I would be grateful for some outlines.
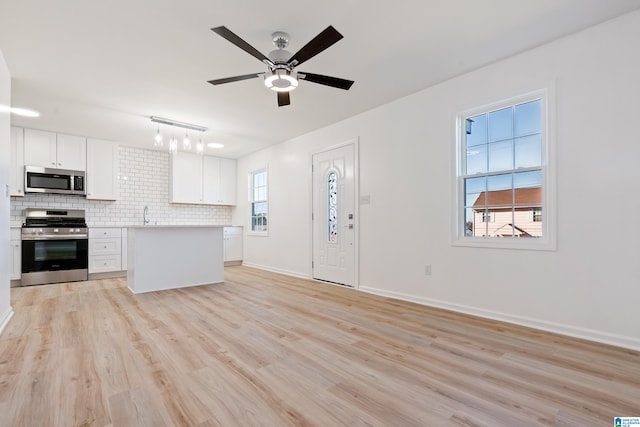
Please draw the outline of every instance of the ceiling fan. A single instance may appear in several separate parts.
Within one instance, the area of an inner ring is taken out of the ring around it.
[[[272,33],[272,41],[277,49],[269,53],[268,57],[263,54],[224,26],[210,29],[214,32],[267,65],[269,71],[212,80],[207,82],[216,85],[250,79],[264,76],[265,85],[270,89],[277,92],[278,107],[290,104],[290,92],[298,86],[298,81],[302,80],[346,90],[352,86],[355,81],[300,71],[296,73],[295,68],[320,53],[344,37],[333,27],[329,26],[293,55],[285,49],[289,43],[289,37],[287,33],[281,32]]]

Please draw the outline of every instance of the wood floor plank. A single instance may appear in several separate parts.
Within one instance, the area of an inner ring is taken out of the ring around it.
[[[243,267],[226,268],[225,283],[137,295],[130,294],[124,278],[11,289],[14,316],[0,338],[0,426],[201,426],[467,426],[610,426],[614,415],[640,416],[640,353],[519,326],[372,295],[350,289]]]

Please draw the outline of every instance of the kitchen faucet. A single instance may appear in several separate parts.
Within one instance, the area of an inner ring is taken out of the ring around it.
[[[143,215],[143,225],[147,225],[150,221],[148,218],[148,206],[144,206]]]

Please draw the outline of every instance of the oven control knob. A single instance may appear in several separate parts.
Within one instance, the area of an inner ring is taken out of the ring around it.
[[[59,231],[60,230],[56,228],[54,229],[53,230],[54,233],[58,233]]]

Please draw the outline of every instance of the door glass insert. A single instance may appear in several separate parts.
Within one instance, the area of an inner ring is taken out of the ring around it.
[[[337,175],[335,172],[331,172],[328,176],[328,242],[336,242],[338,233],[337,204],[338,193],[337,192]]]

